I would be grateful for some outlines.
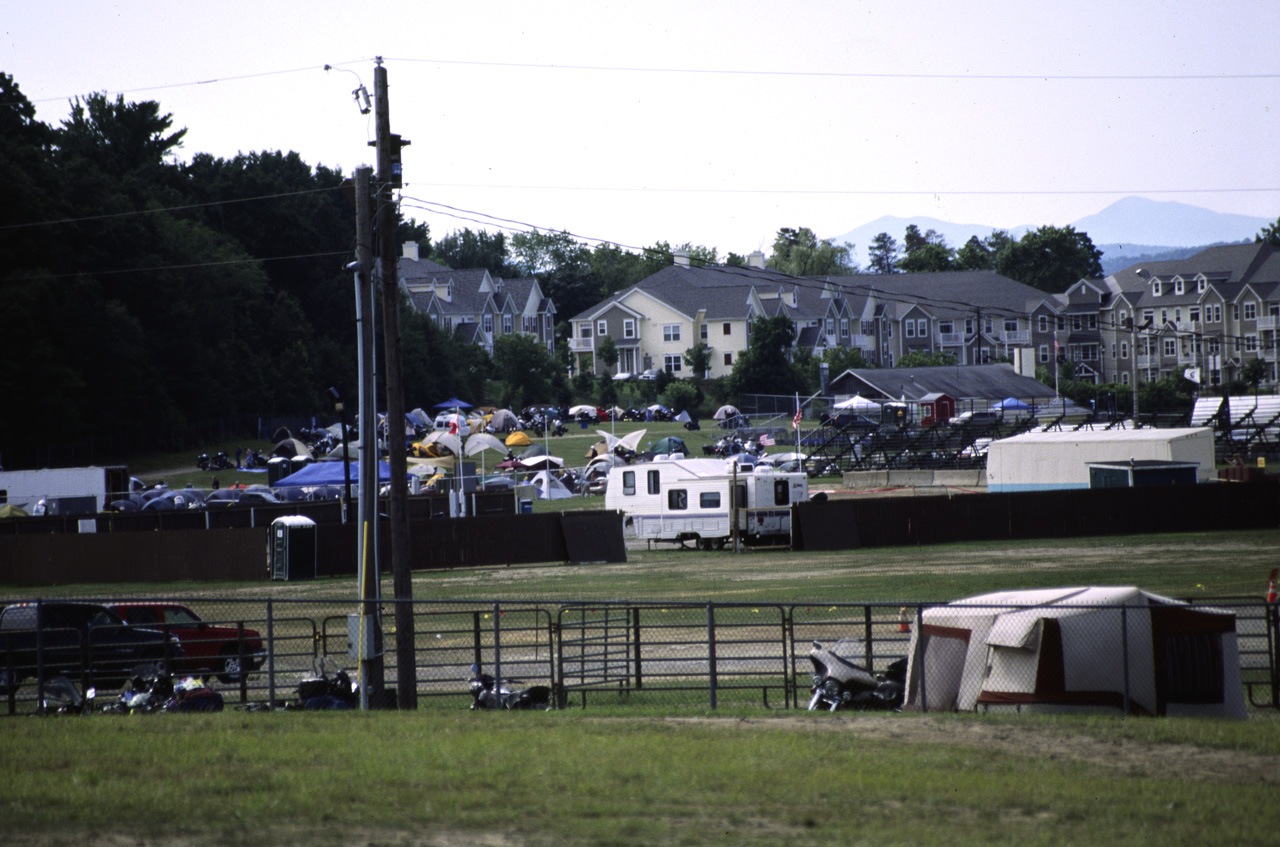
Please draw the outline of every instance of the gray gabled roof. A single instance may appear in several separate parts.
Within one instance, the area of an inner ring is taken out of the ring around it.
[[[988,400],[994,402],[1010,397],[1024,399],[1049,397],[1054,394],[1053,389],[1033,378],[1020,375],[1010,364],[947,366],[909,368],[849,369],[831,381],[831,392],[842,394],[859,393],[871,399],[886,398],[916,401],[931,393],[944,393],[959,400]]]

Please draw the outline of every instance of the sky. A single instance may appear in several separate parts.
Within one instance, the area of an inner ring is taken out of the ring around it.
[[[187,134],[178,158],[280,150],[347,173],[373,162],[374,115],[360,115],[351,92],[362,84],[373,93],[375,56],[388,68],[390,128],[413,143],[403,151],[403,214],[429,225],[435,239],[462,228],[562,231],[637,248],[663,241],[715,247],[721,256],[769,249],[779,227],[807,227],[826,239],[887,214],[1002,227],[1066,225],[1131,194],[1272,219],[1280,216],[1280,2],[1150,0],[839,2],[666,2],[482,2],[181,2],[57,0],[39,4],[8,1],[0,18],[0,71],[11,74],[45,123],[61,125],[73,98],[97,91],[135,101],[155,100]]]

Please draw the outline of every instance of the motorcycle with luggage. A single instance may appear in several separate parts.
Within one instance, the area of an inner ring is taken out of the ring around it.
[[[810,655],[813,670],[809,710],[892,711],[900,708],[904,699],[907,658],[898,659],[887,666],[884,672],[876,675],[848,657],[858,643],[841,640],[829,648],[814,640]]]
[[[499,680],[489,674],[484,674],[478,664],[472,664],[471,669],[472,677],[469,681],[468,687],[473,699],[470,710],[550,710],[552,706],[552,692],[549,687],[539,685],[517,690],[511,688],[512,684],[521,685],[522,681],[503,678]]]

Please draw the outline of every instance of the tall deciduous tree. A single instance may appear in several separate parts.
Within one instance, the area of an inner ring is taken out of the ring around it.
[[[780,316],[756,318],[750,325],[750,345],[738,358],[728,379],[730,393],[737,396],[746,393],[771,394],[791,394],[807,388],[805,376],[791,361],[790,356],[795,337],[794,322],[784,314]]]
[[[1049,293],[1061,293],[1082,278],[1102,277],[1101,254],[1086,233],[1075,231],[1072,226],[1060,227],[1045,226],[1027,233],[1022,238],[1003,247],[995,257],[995,270],[1002,275]]]
[[[837,246],[833,240],[819,240],[808,227],[795,228],[780,228],[776,234],[771,256],[766,260],[766,266],[793,276],[841,276],[857,273],[858,268],[852,257],[853,245],[846,243]]]
[[[511,269],[508,258],[506,236],[503,232],[493,233],[483,230],[476,232],[466,228],[451,233],[435,242],[431,251],[432,260],[456,270],[486,269],[495,276],[510,276]]]
[[[1267,244],[1274,247],[1280,248],[1280,217],[1277,221],[1264,227],[1255,237],[1255,243]]]

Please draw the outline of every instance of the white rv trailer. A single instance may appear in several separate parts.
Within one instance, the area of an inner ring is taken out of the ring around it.
[[[739,468],[735,477],[733,461],[720,459],[684,458],[677,454],[669,458],[658,457],[650,462],[611,468],[604,506],[625,513],[625,531],[642,540],[680,542],[693,541],[701,548],[723,547],[732,535],[732,516],[736,500],[739,536],[749,544],[791,534],[791,505],[807,499],[807,476],[803,473],[782,473],[768,467]],[[737,498],[730,496],[736,479]]]

